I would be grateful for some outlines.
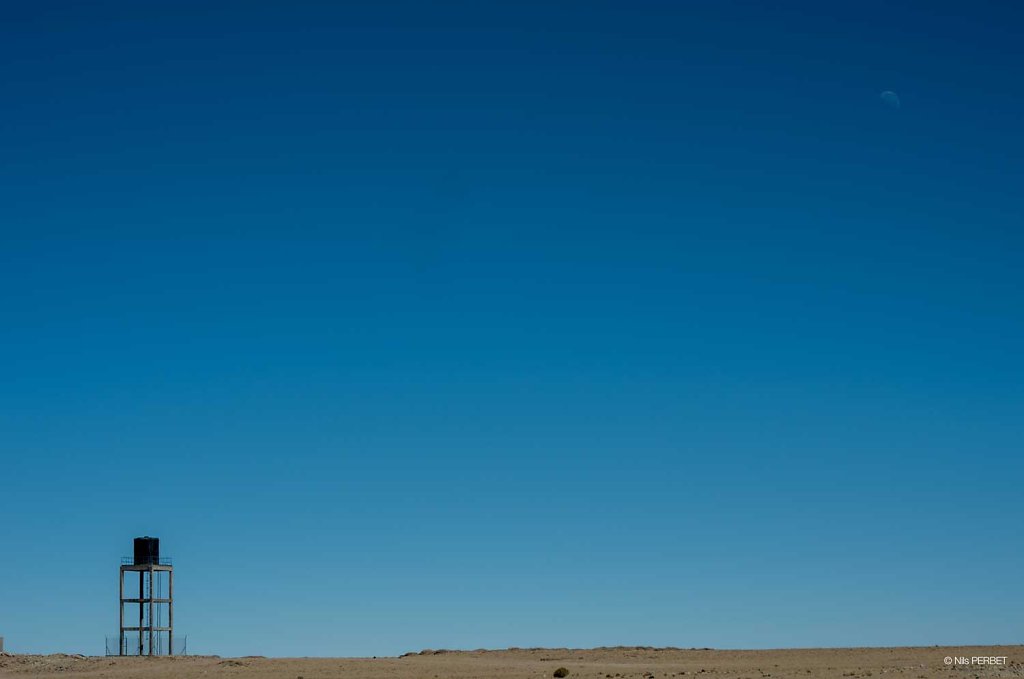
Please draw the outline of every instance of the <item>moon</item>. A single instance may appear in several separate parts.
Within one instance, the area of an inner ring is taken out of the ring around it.
[[[896,93],[892,91],[886,90],[881,93],[880,97],[884,104],[893,109],[901,109],[901,104],[900,99]]]

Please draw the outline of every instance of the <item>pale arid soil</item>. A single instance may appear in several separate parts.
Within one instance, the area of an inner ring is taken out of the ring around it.
[[[569,670],[568,679],[680,679],[847,678],[862,677],[911,678],[1024,677],[1024,646],[994,646],[986,647],[940,647],[728,651],[625,647],[590,649],[513,649],[497,651],[425,651],[396,658],[225,658],[205,656],[166,658],[115,658],[68,655],[34,656],[30,655],[0,656],[0,677],[99,679],[241,679],[249,677],[268,679],[549,679],[560,666]],[[945,656],[1007,656],[1006,666],[945,666]]]

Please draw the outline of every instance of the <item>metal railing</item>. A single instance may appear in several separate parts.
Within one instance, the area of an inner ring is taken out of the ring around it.
[[[173,565],[171,557],[158,557],[160,558],[151,560],[154,565],[169,566]],[[134,557],[121,557],[121,565],[136,565]],[[146,564],[137,564],[140,565],[148,565]]]

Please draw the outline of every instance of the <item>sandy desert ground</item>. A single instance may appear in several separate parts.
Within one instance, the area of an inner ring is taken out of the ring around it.
[[[560,666],[569,670],[568,679],[740,679],[784,678],[921,677],[1024,677],[1024,646],[991,646],[981,647],[859,648],[755,651],[626,647],[590,649],[514,649],[495,651],[424,651],[395,658],[227,658],[204,656],[165,658],[114,658],[71,655],[20,655],[0,657],[0,677],[76,677],[101,679],[158,679],[185,678],[208,679],[253,677],[271,679],[476,679],[548,679]],[[1007,664],[995,666],[970,665],[947,666],[945,657],[1005,656]]]

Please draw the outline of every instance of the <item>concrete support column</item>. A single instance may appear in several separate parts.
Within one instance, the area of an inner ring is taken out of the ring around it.
[[[149,620],[149,655],[152,656],[154,649],[154,630],[156,626],[154,619],[154,571],[151,566],[149,570],[149,590],[148,594]]]
[[[145,595],[144,586],[145,580],[144,571],[139,571],[139,606],[138,655],[143,655],[144,651],[143,631],[144,627],[144,612],[143,603]]]
[[[118,636],[119,650],[118,655],[122,656],[125,655],[126,645],[124,627],[124,570],[120,568],[119,575],[119,638]]]
[[[169,570],[168,574],[168,625],[169,629],[168,634],[168,642],[169,646],[168,651],[168,655],[174,655],[173,638],[174,619],[173,616],[173,570]]]

